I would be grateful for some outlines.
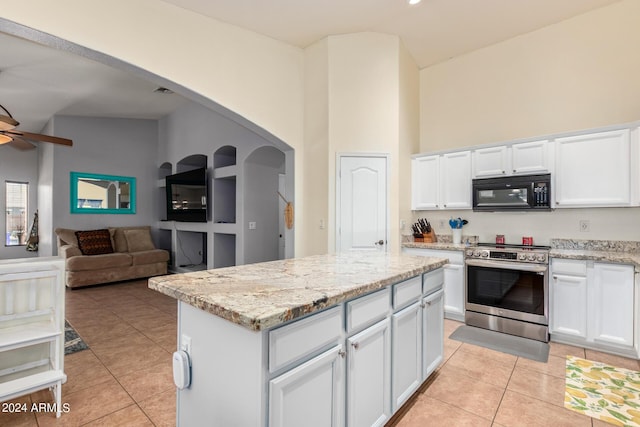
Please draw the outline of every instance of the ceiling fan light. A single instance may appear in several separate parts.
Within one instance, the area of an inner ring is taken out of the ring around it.
[[[14,119],[8,116],[2,115],[0,115],[0,130],[5,131],[14,129],[19,123]]]
[[[12,138],[6,135],[2,134],[0,134],[0,145],[7,143],[12,141]]]

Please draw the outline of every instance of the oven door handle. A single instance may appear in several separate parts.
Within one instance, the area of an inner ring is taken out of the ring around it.
[[[495,261],[485,260],[478,260],[470,259],[466,261],[466,265],[471,266],[486,267],[502,269],[506,269],[524,271],[541,273],[545,273],[549,270],[547,265],[534,264],[520,263],[515,263]]]

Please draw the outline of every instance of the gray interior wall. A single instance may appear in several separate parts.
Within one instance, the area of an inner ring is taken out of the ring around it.
[[[285,158],[283,153],[271,147],[263,147],[258,149],[249,156],[244,166],[245,186],[244,194],[245,222],[256,222],[256,228],[246,230],[244,241],[244,251],[245,263],[253,263],[279,259],[279,217],[282,213],[279,208],[278,184],[279,174],[284,172]]]
[[[196,154],[203,154],[207,156],[210,166],[213,153],[219,148],[226,145],[235,146],[238,150],[238,158],[243,159],[257,147],[272,144],[255,133],[227,118],[195,102],[189,102],[173,113],[160,120],[160,142],[158,150],[157,164],[158,168],[164,161],[172,164],[174,174],[176,163],[185,157]]]
[[[226,265],[228,254],[223,254],[222,251],[235,251],[235,263],[239,265],[251,261],[245,256],[249,246],[244,244],[248,220],[245,213],[248,209],[244,206],[252,196],[247,196],[246,191],[259,196],[260,191],[253,191],[253,185],[245,182],[246,175],[242,173],[247,157],[260,147],[268,147],[279,153],[284,162],[285,155],[269,141],[235,122],[195,102],[190,102],[159,121],[159,144],[156,162],[156,174],[159,175],[158,168],[167,161],[172,164],[172,173],[176,173],[176,164],[186,157],[197,154],[206,155],[210,176],[210,187],[213,192],[213,155],[220,147],[231,146],[236,148],[236,163],[238,170],[236,178],[236,198],[227,202],[236,204],[236,225],[234,229],[235,245],[231,244],[230,235],[214,233],[215,225],[212,221],[196,228],[207,233],[208,249],[207,253],[208,257],[207,264],[211,268],[215,265]],[[287,178],[291,183],[291,193],[289,197],[293,200],[293,165],[286,170]],[[293,233],[288,236],[291,242],[288,247],[293,255]],[[213,242],[214,234],[221,238],[216,246]],[[219,263],[214,262],[216,249],[219,253]],[[277,172],[274,183],[277,191]],[[162,216],[160,211],[156,219],[161,220]],[[293,150],[289,150],[290,156],[293,160]],[[250,259],[256,259],[255,253]],[[281,172],[285,173],[283,164]],[[211,195],[210,200],[217,199]],[[176,247],[176,239],[172,239]],[[174,255],[177,248],[173,247]],[[260,186],[260,180],[256,180]]]
[[[5,192],[5,181],[10,181],[25,182],[29,183],[28,206],[28,214],[27,227],[30,229],[37,206],[38,166],[38,150],[20,151],[6,145],[0,145],[0,205],[5,206],[6,195]],[[0,259],[9,259],[38,256],[38,252],[27,252],[24,246],[15,246],[9,247],[5,246],[6,214],[3,209],[2,215],[0,215],[0,229],[2,237],[2,241],[0,244]]]
[[[158,121],[151,120],[121,119],[57,116],[54,119],[55,134],[73,140],[73,147],[55,146],[52,153],[53,159],[52,199],[51,203],[52,223],[51,234],[56,227],[86,230],[113,226],[155,225],[157,206],[157,172],[156,159],[158,136]],[[70,214],[70,178],[68,174],[72,171],[136,177],[136,214]]]

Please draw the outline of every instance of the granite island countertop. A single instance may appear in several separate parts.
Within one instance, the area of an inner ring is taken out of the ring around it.
[[[447,259],[405,255],[394,255],[383,253],[361,252],[357,253],[320,255],[179,274],[153,277],[149,279],[149,288],[255,331],[267,329],[304,315],[315,312],[342,302],[438,268],[446,264]]]

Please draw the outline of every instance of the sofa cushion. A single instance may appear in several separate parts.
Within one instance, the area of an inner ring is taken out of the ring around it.
[[[111,254],[106,254],[90,256],[77,256],[66,259],[66,269],[70,271],[75,271],[98,270],[108,268],[115,268],[129,266],[131,265],[132,259],[129,254],[121,253],[109,253]]]
[[[155,247],[151,239],[150,230],[148,229],[126,229],[124,231],[129,253],[152,250],[156,248]]]
[[[83,255],[96,255],[113,253],[110,231],[106,229],[98,229],[100,230],[77,231],[75,232],[77,239],[78,245]]]
[[[158,249],[151,250],[134,252],[130,253],[132,260],[132,265],[140,265],[158,263],[163,262],[167,262],[169,259],[169,254],[166,250]]]
[[[76,230],[61,228],[57,228],[54,230],[58,238],[62,241],[62,245],[69,245],[73,246],[78,247],[78,242],[77,238],[75,234]]]
[[[113,244],[114,252],[130,252],[125,234],[125,230],[146,230],[150,233],[150,226],[133,226],[129,227],[118,227],[110,228],[113,238]]]

